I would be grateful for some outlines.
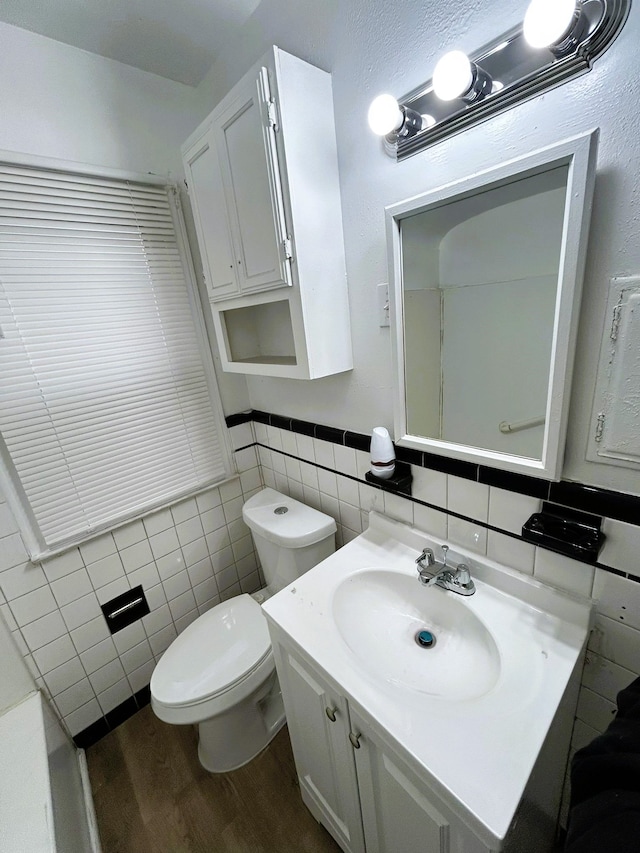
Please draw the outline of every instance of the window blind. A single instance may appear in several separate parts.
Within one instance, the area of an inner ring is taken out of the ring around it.
[[[228,459],[203,358],[167,187],[0,164],[0,429],[4,453],[28,503],[41,546],[49,549],[71,542],[228,477]]]

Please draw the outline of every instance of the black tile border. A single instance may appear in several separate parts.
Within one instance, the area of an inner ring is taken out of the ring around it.
[[[225,417],[226,426],[229,428],[251,422],[255,419],[252,411],[247,411],[229,415]]]
[[[341,430],[333,427],[315,424],[315,438],[344,446],[344,442],[345,430]]]
[[[147,685],[86,728],[73,737],[73,741],[77,748],[87,749],[96,743],[140,710],[150,703],[150,686]]]
[[[109,725],[105,717],[100,717],[98,720],[73,737],[73,740],[77,748],[85,749],[96,743],[111,731]]]
[[[517,493],[553,502],[574,509],[640,526],[640,497],[571,481],[552,482],[535,477],[510,472],[453,458],[396,446],[396,458],[401,461],[460,477]],[[255,410],[237,415],[267,425],[275,426],[367,452],[370,444],[370,435]]]
[[[311,437],[315,437],[315,429],[316,425],[314,423],[302,420],[292,419],[291,422],[291,430],[294,432]]]
[[[636,526],[640,525],[640,497],[568,481],[561,481],[556,483],[551,483],[550,490],[550,498],[553,502],[598,515],[619,520]]]
[[[135,714],[139,710],[135,697],[133,695],[115,708],[105,714],[105,718],[111,730],[115,728]]]
[[[478,481],[478,465],[470,462],[453,458],[427,453],[423,454],[423,460],[422,467],[427,468],[474,481]]]
[[[344,442],[345,446],[368,453],[370,448],[371,437],[362,434],[346,431],[344,435]],[[396,458],[399,461],[411,461],[406,459],[401,460],[396,451]]]
[[[491,486],[548,501],[550,484],[548,481],[525,475],[479,465],[479,482]]]

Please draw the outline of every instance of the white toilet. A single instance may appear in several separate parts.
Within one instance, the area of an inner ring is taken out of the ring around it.
[[[246,764],[268,745],[286,720],[266,623],[260,603],[334,552],[336,524],[332,518],[270,488],[266,488],[245,502],[242,518],[251,529],[267,586],[255,595],[241,594],[214,607],[199,617],[174,640],[155,668],[150,684],[152,709],[162,721],[178,724],[199,724],[198,754],[201,763],[209,772],[226,772]]]

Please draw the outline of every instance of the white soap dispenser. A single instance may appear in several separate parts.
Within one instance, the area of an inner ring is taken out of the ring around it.
[[[387,479],[393,476],[395,469],[395,451],[391,438],[387,429],[383,427],[377,427],[373,429],[370,452],[371,454],[371,463],[370,467],[371,473],[380,478]]]

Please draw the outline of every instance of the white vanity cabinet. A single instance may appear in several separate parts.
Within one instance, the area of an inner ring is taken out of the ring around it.
[[[364,843],[354,756],[354,751],[349,740],[350,728],[348,704],[345,698],[295,650],[281,642],[276,642],[273,647],[284,700],[290,738],[292,743],[302,798],[316,819],[324,825],[346,853],[364,853]]]
[[[266,601],[262,608],[268,622],[304,802],[349,853],[552,853],[590,620],[590,602],[570,596],[493,561],[454,548],[449,554],[453,565],[469,564],[476,594],[468,596],[418,584],[415,562],[423,547],[437,548],[435,540],[426,532],[371,511],[368,529]],[[420,648],[414,638],[424,627],[438,635],[431,649]]]
[[[231,372],[310,379],[352,369],[349,317],[331,81],[330,75],[274,47],[231,91],[185,143],[182,152],[203,267],[223,368]]]
[[[329,676],[314,666],[270,620],[270,629],[278,674],[282,688],[288,726],[303,800],[316,819],[323,824],[346,853],[491,853],[491,848],[482,843],[471,831],[430,789],[396,752],[388,741],[359,711],[356,704],[333,685]]]

